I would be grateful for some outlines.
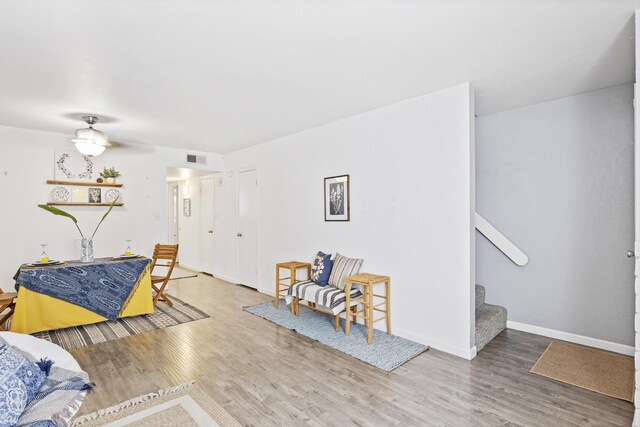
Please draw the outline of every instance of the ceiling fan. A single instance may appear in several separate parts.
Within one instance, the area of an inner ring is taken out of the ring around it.
[[[75,137],[70,140],[75,146],[80,153],[86,156],[97,156],[103,153],[107,147],[112,145],[109,141],[106,134],[98,130],[93,128],[93,125],[99,121],[99,117],[91,115],[86,115],[81,117],[90,127],[79,129],[75,131]]]
[[[90,157],[100,156],[108,147],[109,151],[120,152],[124,152],[128,155],[142,154],[146,154],[156,151],[152,145],[130,141],[126,142],[113,140],[108,138],[106,133],[94,128],[94,126],[99,120],[107,124],[118,120],[111,118],[102,116],[102,119],[98,116],[94,114],[83,114],[73,113],[66,116],[68,118],[78,119],[80,117],[89,127],[76,130],[74,137],[69,140],[82,155]]]

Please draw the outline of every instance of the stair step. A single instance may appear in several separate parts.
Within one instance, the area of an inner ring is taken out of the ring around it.
[[[485,299],[486,291],[484,286],[476,284],[475,293],[475,306],[476,310],[485,303]]]
[[[476,321],[475,330],[476,334],[475,339],[476,348],[478,352],[489,342],[499,334],[506,328],[507,316],[507,312],[506,308],[500,306],[487,304],[482,304],[480,307],[476,308]]]

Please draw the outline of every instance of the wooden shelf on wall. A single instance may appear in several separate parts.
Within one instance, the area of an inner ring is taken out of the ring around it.
[[[114,183],[112,184],[104,182],[103,183],[83,181],[75,181],[53,180],[47,180],[46,182],[47,184],[58,185],[82,186],[101,187],[121,187],[124,185],[121,183]]]
[[[79,202],[48,202],[47,205],[52,206],[111,206],[111,203],[99,203]],[[122,206],[125,204],[121,203],[115,203],[114,206]]]

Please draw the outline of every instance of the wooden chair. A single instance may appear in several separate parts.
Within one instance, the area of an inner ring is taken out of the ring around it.
[[[168,245],[156,244],[154,250],[151,268],[151,280],[153,289],[156,291],[156,295],[153,301],[154,307],[160,299],[172,306],[173,302],[164,294],[164,290],[169,280],[175,265],[178,253],[178,249],[179,245]],[[165,276],[154,276],[153,271],[156,266],[168,267],[167,272]],[[162,260],[167,263],[158,263],[158,260]]]
[[[18,294],[14,292],[10,292],[6,293],[1,289],[0,290],[0,331],[6,331],[3,327],[4,323],[14,314],[15,306],[15,301]],[[7,309],[9,309],[7,313],[3,314]]]

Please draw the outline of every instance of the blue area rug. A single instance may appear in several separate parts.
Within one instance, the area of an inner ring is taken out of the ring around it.
[[[389,336],[384,332],[374,329],[372,344],[367,345],[367,328],[362,324],[351,324],[349,337],[344,334],[345,319],[340,319],[340,329],[337,333],[334,328],[334,317],[313,311],[300,304],[300,316],[292,315],[289,307],[282,300],[277,310],[272,301],[252,306],[244,307],[245,311],[270,321],[278,325],[297,332],[380,369],[389,372],[429,349],[429,347],[394,335]]]

